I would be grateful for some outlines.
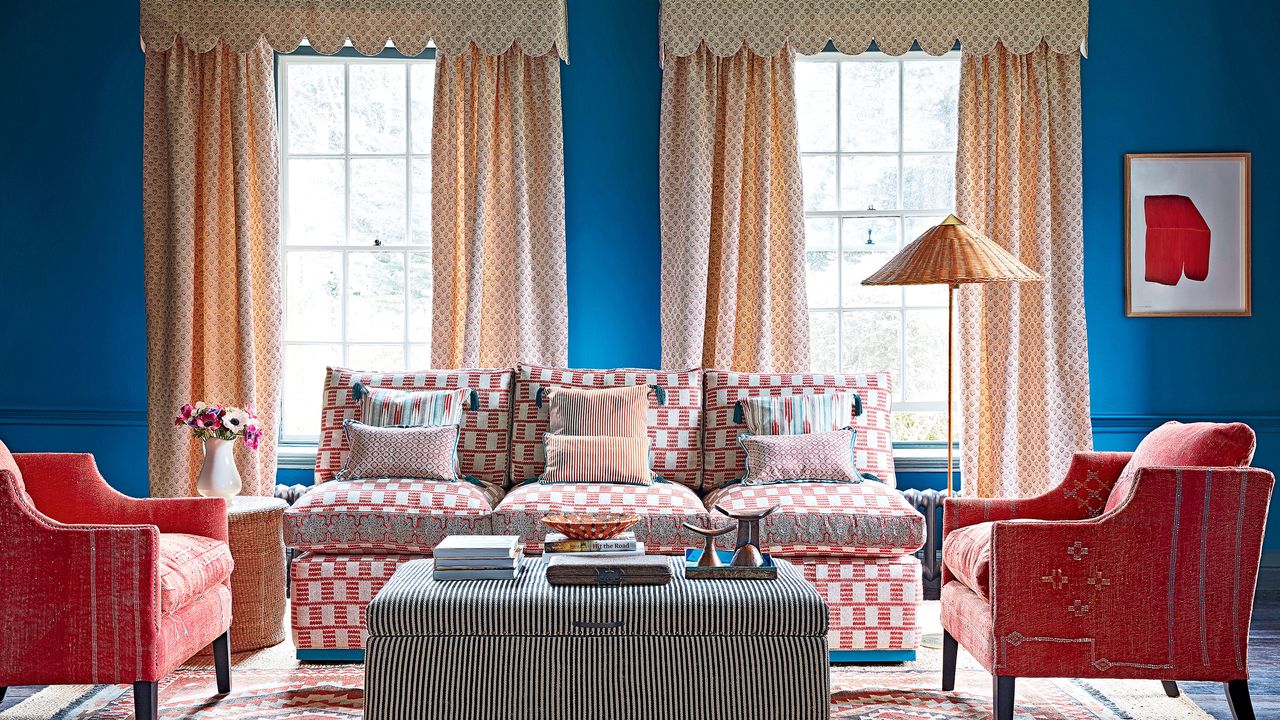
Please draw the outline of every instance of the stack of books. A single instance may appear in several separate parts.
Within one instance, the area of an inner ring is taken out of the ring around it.
[[[645,546],[643,542],[637,542],[634,532],[625,532],[613,538],[597,540],[583,539],[572,539],[562,534],[556,533],[547,534],[544,541],[544,552],[547,556],[572,554],[577,555],[618,557],[627,556],[641,556],[645,554]]]
[[[434,564],[433,575],[434,580],[469,580],[514,579],[519,573],[524,558],[519,536],[476,535],[472,536],[451,535],[445,538],[433,551]]]

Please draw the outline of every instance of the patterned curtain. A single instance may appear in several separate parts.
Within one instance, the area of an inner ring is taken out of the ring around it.
[[[559,57],[555,52],[536,57],[525,55],[517,43],[501,55],[485,55],[475,47],[437,60],[432,147],[433,316],[432,335],[432,366],[437,368],[510,367],[521,361],[562,367],[567,364],[567,309],[562,130]]]
[[[766,58],[744,49],[729,57],[718,57],[701,45],[692,55],[666,57],[663,72],[660,151],[660,193],[662,245],[661,323],[663,368],[710,367],[749,372],[800,371],[809,367],[808,315],[805,282],[803,201],[794,92],[794,54],[789,50]]]
[[[957,214],[971,226],[980,229],[1045,277],[1045,282],[1010,285],[962,285],[960,296],[961,399],[963,418],[962,465],[965,493],[985,497],[1027,497],[1046,491],[1062,480],[1073,452],[1092,447],[1087,342],[1083,293],[1083,238],[1082,223],[1080,61],[1078,53],[1055,53],[1044,44],[1029,54],[1017,55],[1000,45],[987,55],[965,54],[962,63],[957,171]]]
[[[245,495],[269,495],[274,487],[276,420],[279,397],[281,304],[278,223],[278,144],[272,51],[264,42],[242,55],[221,44],[206,52],[196,52],[178,38],[169,48],[145,53],[143,194],[148,356],[149,464],[152,496],[192,496],[203,451],[187,429],[173,426],[177,409],[185,402],[201,400],[237,405],[252,404],[263,420],[265,433],[256,454],[237,442],[236,452]]]

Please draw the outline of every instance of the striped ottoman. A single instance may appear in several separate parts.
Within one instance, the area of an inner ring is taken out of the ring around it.
[[[670,585],[609,587],[551,586],[546,581],[543,558],[528,559],[520,578],[507,581],[433,581],[431,560],[414,560],[402,565],[369,605],[365,671],[365,720],[451,719],[482,720],[592,720],[731,719],[816,720],[828,718],[827,606],[793,566],[780,561],[778,581],[686,581],[679,558],[672,558],[674,578]]]

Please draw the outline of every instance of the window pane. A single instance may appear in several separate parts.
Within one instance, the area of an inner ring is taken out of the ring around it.
[[[839,279],[838,281],[836,218],[806,218],[806,247],[805,254],[807,273],[807,290],[809,307],[835,308],[838,304]]]
[[[899,384],[899,355],[900,311],[894,310],[850,311],[843,314],[842,363],[841,372],[864,372],[891,371],[895,381],[895,399],[901,395],[896,389]]]
[[[351,147],[352,153],[403,153],[405,149],[406,102],[405,95],[406,88],[405,65],[397,63],[380,63],[353,63],[349,66]]]
[[[844,156],[840,158],[841,168],[840,208],[844,210],[865,211],[897,209],[898,160],[897,156]]]
[[[953,207],[955,199],[955,178],[954,155],[907,155],[903,157],[903,204],[905,209],[944,209]]]
[[[810,316],[810,362],[812,371],[834,373],[839,371],[839,365],[838,312],[812,312]]]
[[[401,253],[359,252],[350,254],[348,261],[348,284],[349,288],[347,330],[347,339],[353,341],[404,341],[404,292],[405,288],[404,257]]]
[[[320,431],[320,420],[323,390],[326,379],[325,367],[330,366],[341,366],[343,361],[341,344],[314,345],[294,345],[286,344],[284,362],[281,431],[283,436],[293,438],[318,438]]]
[[[341,340],[342,253],[336,252],[305,252],[291,251],[286,254],[287,276],[285,292],[287,340]]]
[[[431,153],[431,147],[435,61],[412,63],[410,71],[411,95],[411,126],[413,138],[411,152],[423,154]]]
[[[797,112],[799,148],[801,152],[830,152],[836,150],[836,79],[837,63],[827,62],[802,62],[796,64],[796,108]]]
[[[429,245],[431,238],[431,163],[429,159],[415,158],[410,161],[412,174],[410,233],[409,244],[420,245]]]
[[[414,344],[410,346],[409,370],[414,370],[427,369],[431,368],[430,350],[430,346],[425,344]]]
[[[338,245],[343,242],[345,234],[345,171],[342,159],[293,159],[288,161],[288,223],[288,244],[327,245]]]
[[[901,288],[888,286],[872,287],[862,286],[861,282],[891,259],[897,251],[898,222],[896,218],[843,218],[842,225],[844,246],[842,277],[842,302],[845,307],[894,306],[901,304]],[[874,243],[867,245],[868,231]]]
[[[899,64],[895,62],[841,62],[841,149],[845,151],[898,151],[899,107]]]
[[[406,217],[405,159],[363,159],[351,160],[351,231],[349,240],[352,245],[404,245]]]
[[[945,307],[947,303],[947,290],[945,285],[937,284],[933,285],[916,285],[904,287],[904,303],[908,306],[920,306]]]
[[[904,236],[906,243],[912,242],[918,238],[926,231],[939,224],[945,219],[945,215],[937,216],[908,216],[904,217]]]
[[[946,393],[947,338],[946,331],[946,312],[942,310],[908,310],[905,317],[906,333],[905,377],[903,383],[904,398],[908,401],[945,401]]]
[[[290,154],[339,153],[344,152],[344,69],[340,64],[288,64],[287,87],[288,118],[287,131],[287,149]]]
[[[432,276],[431,255],[427,253],[408,253],[409,269],[409,339],[418,342],[429,342],[431,338],[432,294]]]
[[[804,206],[806,211],[815,210],[835,210],[837,205],[836,198],[836,156],[807,156],[801,158],[804,193]]]
[[[959,63],[954,61],[905,61],[903,82],[904,90],[903,149],[909,151],[939,150],[954,151],[957,141],[957,127],[959,75]]]
[[[408,369],[404,361],[404,345],[351,345],[348,349],[347,365],[354,369],[387,372],[401,371]]]
[[[947,437],[946,412],[942,411],[912,412],[893,412],[891,423],[891,432],[895,442],[941,442],[945,445]],[[957,441],[959,437],[959,418],[958,413],[955,418],[954,436]],[[955,460],[958,466],[958,456]]]

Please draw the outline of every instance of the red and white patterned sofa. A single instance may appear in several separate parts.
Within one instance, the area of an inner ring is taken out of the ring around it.
[[[539,518],[551,512],[608,510],[636,512],[643,518],[634,530],[650,552],[678,555],[701,540],[681,528],[684,521],[725,523],[715,504],[731,510],[779,504],[781,508],[763,522],[764,550],[798,565],[831,607],[829,640],[834,660],[912,660],[919,643],[916,610],[922,595],[921,568],[914,554],[925,541],[924,519],[896,490],[889,428],[891,388],[888,374],[746,374],[715,370],[566,370],[524,365],[514,369],[376,373],[330,368],[325,383],[315,486],[286,512],[284,529],[287,545],[301,553],[292,564],[292,632],[300,659],[341,660],[362,657],[366,606],[400,563],[428,555],[445,535],[472,533],[520,534],[535,554],[546,531]],[[358,405],[350,390],[356,380],[373,387],[409,389],[471,388],[477,391],[478,407],[465,413],[459,445],[461,470],[477,482],[450,483],[418,480],[335,481],[344,454],[343,421],[356,415]],[[544,462],[540,439],[547,426],[547,412],[536,402],[539,388],[551,386],[598,387],[649,383],[665,388],[665,404],[651,398],[650,423],[655,474],[665,480],[648,487],[601,483],[543,485],[528,481],[540,475]],[[733,483],[743,472],[744,459],[736,438],[745,428],[733,408],[742,397],[830,392],[850,389],[858,394],[855,454],[857,467],[881,480],[845,485],[813,483],[748,486]],[[721,540],[730,547],[732,532]]]

